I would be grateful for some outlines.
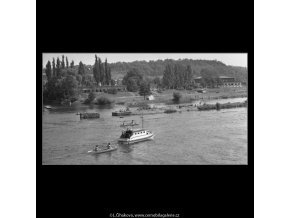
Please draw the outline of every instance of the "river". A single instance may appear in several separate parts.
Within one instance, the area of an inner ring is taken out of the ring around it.
[[[204,165],[213,164],[247,164],[247,108],[242,108],[228,109],[217,111],[185,111],[181,113],[148,115],[144,116],[144,128],[152,131],[155,135],[154,140],[146,141],[130,145],[118,145],[118,149],[109,153],[97,154],[87,153],[93,148],[95,144],[111,141],[116,141],[121,134],[122,128],[119,127],[123,121],[129,121],[134,120],[141,125],[141,118],[138,116],[132,116],[121,118],[112,116],[112,112],[122,107],[117,105],[113,107],[102,107],[96,106],[85,106],[57,107],[51,111],[43,112],[42,151],[42,164],[47,165],[106,165],[117,164],[121,165],[134,164],[200,164]],[[78,112],[99,112],[102,118],[87,120],[82,120],[75,114]],[[241,99],[230,99],[212,100],[207,103],[214,103],[218,101],[221,103],[245,100],[246,98]]]

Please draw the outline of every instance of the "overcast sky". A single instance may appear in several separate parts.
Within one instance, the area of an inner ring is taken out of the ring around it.
[[[52,58],[55,57],[55,60],[58,56],[61,60],[61,56],[63,55],[68,57],[68,61],[74,60],[75,65],[78,65],[81,60],[84,64],[91,65],[95,62],[95,54],[102,59],[103,62],[107,58],[108,63],[123,62],[128,62],[144,60],[147,61],[151,60],[155,60],[162,59],[160,60],[169,59],[173,59],[175,60],[188,58],[189,59],[217,60],[222,62],[227,65],[247,67],[247,53],[43,53],[43,66],[45,66],[48,60],[52,61]]]

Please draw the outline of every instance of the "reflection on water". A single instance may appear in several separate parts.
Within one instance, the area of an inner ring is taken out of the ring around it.
[[[159,114],[144,116],[144,127],[153,131],[155,135],[154,140],[147,141],[129,145],[119,144],[117,150],[110,152],[96,155],[87,152],[97,144],[110,141],[115,143],[121,133],[122,129],[119,125],[125,121],[131,121],[133,118],[137,123],[141,124],[141,118],[138,116],[133,116],[121,118],[111,116],[112,112],[124,107],[121,105],[100,107],[95,105],[91,106],[76,105],[71,107],[58,107],[54,110],[47,112],[43,112],[43,135],[42,158],[43,164],[247,164],[247,108],[240,108],[217,111],[195,111],[170,114]],[[75,114],[78,112],[97,112],[101,114],[101,119],[82,120]],[[222,99],[228,103],[230,99]]]

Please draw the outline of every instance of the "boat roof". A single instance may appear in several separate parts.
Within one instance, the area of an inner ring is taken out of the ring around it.
[[[144,129],[127,129],[133,131],[134,132],[147,131]]]

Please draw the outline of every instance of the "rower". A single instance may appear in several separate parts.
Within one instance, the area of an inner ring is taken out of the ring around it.
[[[110,141],[107,146],[109,150],[111,148],[110,143]]]

